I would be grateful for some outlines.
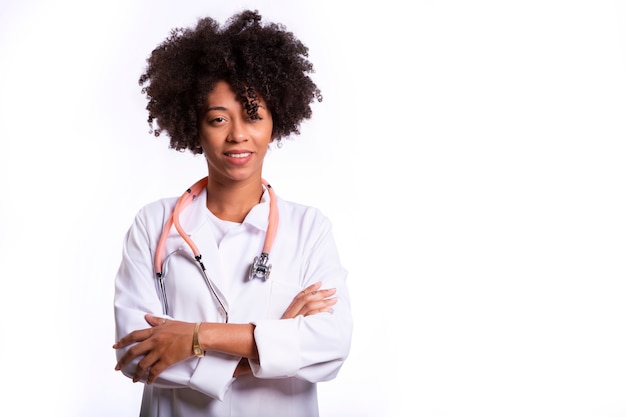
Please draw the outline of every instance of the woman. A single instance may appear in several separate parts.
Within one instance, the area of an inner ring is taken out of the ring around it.
[[[299,132],[300,122],[311,117],[311,103],[322,96],[308,74],[313,71],[306,47],[280,24],[262,24],[259,13],[248,10],[234,15],[223,27],[210,18],[200,19],[195,28],[174,29],[168,38],[152,52],[140,81],[148,100],[149,123],[154,135],[168,134],[171,148],[204,154],[209,174],[183,194],[180,210],[176,209],[178,198],[168,198],[146,205],[137,215],[125,238],[121,264],[115,281],[116,369],[144,385],[141,416],[318,416],[316,382],[334,379],[349,353],[352,328],[346,273],[340,262],[328,219],[314,208],[279,199],[262,177],[263,163],[269,144]],[[180,212],[172,227],[172,212]]]

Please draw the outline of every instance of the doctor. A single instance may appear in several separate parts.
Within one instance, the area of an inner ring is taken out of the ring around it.
[[[207,179],[175,217],[180,229],[168,226],[178,198],[166,198],[146,205],[137,215],[124,240],[121,264],[115,280],[114,306],[117,340],[114,346],[118,361],[114,368],[144,387],[140,416],[212,416],[279,417],[318,416],[316,383],[336,377],[350,350],[352,323],[345,271],[340,262],[328,219],[317,209],[279,199],[262,177],[263,161],[270,143],[299,132],[300,123],[311,116],[311,102],[322,99],[319,91],[308,75],[314,69],[307,59],[307,48],[280,24],[262,24],[259,13],[246,10],[232,17],[223,27],[210,18],[200,19],[195,28],[177,29],[151,53],[145,72],[139,80],[148,99],[148,120],[155,135],[167,134],[171,148],[204,154],[208,169]],[[269,276],[250,274],[252,262],[262,253],[269,255]],[[191,245],[195,245],[202,256],[198,262]]]

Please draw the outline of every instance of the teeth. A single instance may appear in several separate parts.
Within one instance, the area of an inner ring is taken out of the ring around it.
[[[239,158],[244,158],[250,155],[252,153],[247,152],[246,153],[242,153],[234,154],[230,153],[226,154],[230,157]]]

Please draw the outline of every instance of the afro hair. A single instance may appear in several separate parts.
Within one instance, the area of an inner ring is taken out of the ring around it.
[[[300,132],[300,123],[312,115],[311,105],[315,100],[322,101],[321,93],[309,75],[315,71],[308,59],[308,48],[280,23],[261,23],[262,18],[257,11],[247,10],[234,15],[222,27],[211,17],[199,19],[195,28],[174,28],[164,41],[153,50],[147,61],[147,67],[138,80],[148,101],[146,108],[151,133],[158,137],[163,132],[170,138],[170,148],[181,151],[188,150],[196,154],[200,153],[198,123],[206,111],[206,97],[218,81],[225,81],[230,84],[251,117],[257,117],[255,97],[261,96],[267,104],[272,115],[273,123],[272,139],[278,140]]]

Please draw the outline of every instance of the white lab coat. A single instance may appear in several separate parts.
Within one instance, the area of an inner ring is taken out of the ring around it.
[[[232,378],[240,357],[208,351],[204,358],[192,357],[165,370],[153,384],[145,386],[140,416],[207,416],[280,417],[318,416],[316,382],[334,379],[350,351],[352,321],[345,271],[340,262],[328,219],[317,209],[285,201],[277,197],[279,222],[276,238],[270,254],[271,274],[268,281],[247,278],[251,261],[261,253],[268,224],[269,196],[266,190],[261,202],[252,209],[242,224],[231,229],[220,242],[216,242],[204,192],[184,210],[180,217],[181,225],[199,248],[209,277],[227,305],[230,323],[255,323],[254,335],[259,354],[259,361],[250,361],[254,374]],[[148,204],[137,215],[125,238],[121,263],[115,282],[115,317],[117,338],[148,326],[143,316],[147,313],[164,316],[153,263],[157,241],[176,201],[173,197]],[[166,243],[164,281],[171,319],[192,322],[224,322],[223,317],[189,248],[173,227]],[[282,314],[298,292],[317,281],[323,281],[322,288],[336,288],[338,301],[331,312],[280,321]],[[129,377],[133,375],[137,360],[122,371]],[[121,349],[117,351],[118,360],[126,350]]]

